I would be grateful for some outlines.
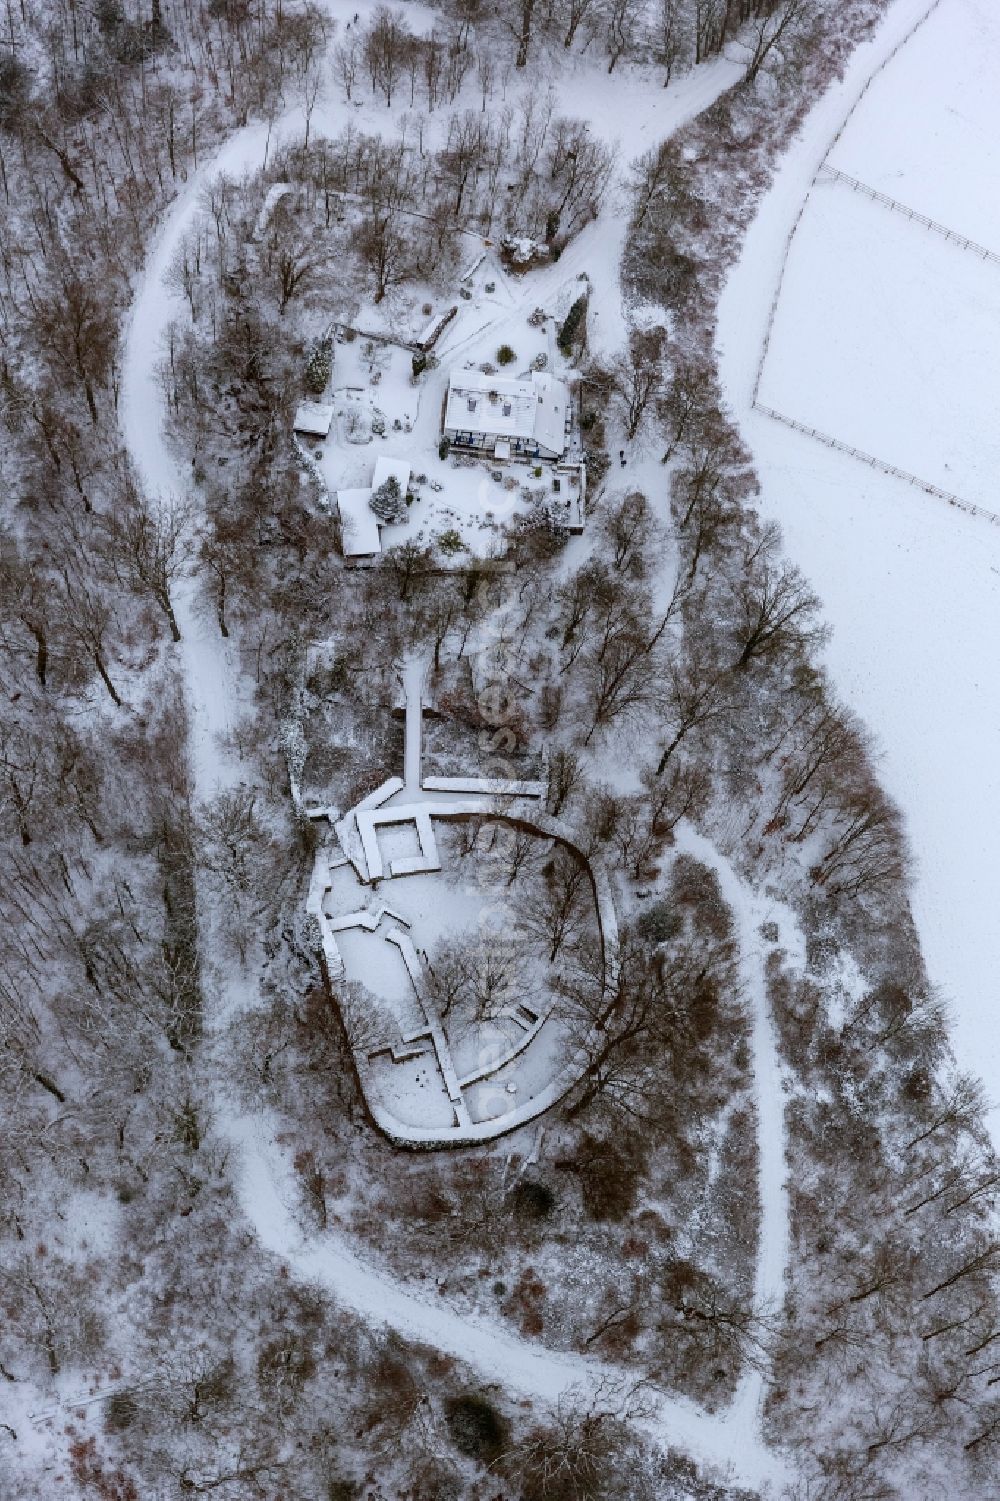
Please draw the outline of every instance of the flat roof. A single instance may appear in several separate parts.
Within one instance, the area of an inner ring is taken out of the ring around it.
[[[304,401],[296,409],[293,424],[294,430],[313,436],[326,437],[330,430],[334,414],[334,405],[327,403]]]
[[[390,477],[396,477],[402,495],[405,496],[409,483],[411,471],[410,465],[402,460],[380,456],[376,461],[372,482],[372,489],[378,489]]]
[[[337,499],[341,522],[343,554],[347,557],[370,556],[381,552],[379,524],[369,505],[372,491],[370,487],[337,490]]]

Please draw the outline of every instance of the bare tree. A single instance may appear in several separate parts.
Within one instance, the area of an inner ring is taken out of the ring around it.
[[[406,64],[407,54],[413,43],[412,35],[399,14],[381,5],[375,12],[364,43],[365,58],[371,77],[373,92],[377,86],[384,94],[387,107],[391,108],[393,93]]]
[[[114,555],[123,561],[136,588],[147,592],[164,614],[174,641],[180,641],[181,635],[173,604],[172,590],[187,568],[191,520],[190,503],[167,499],[153,508],[134,484],[127,481],[120,501],[113,512],[111,522],[111,542]]]
[[[662,389],[664,378],[665,335],[663,330],[656,329],[637,332],[631,335],[628,347],[612,360],[604,374],[621,414],[629,441],[636,437],[648,407]]]
[[[525,931],[539,938],[547,947],[548,962],[552,963],[568,943],[582,932],[588,916],[593,910],[589,878],[585,864],[564,845],[557,845],[552,855],[543,868],[540,889],[537,882],[525,883],[515,899],[520,922]]]
[[[520,69],[527,65],[532,36],[532,25],[534,17],[535,0],[501,0],[497,7],[497,13],[501,22],[515,39],[516,45],[515,66]]]
[[[618,63],[634,44],[638,28],[641,24],[642,10],[638,0],[605,0],[605,42],[608,59],[608,74],[612,73]]]
[[[732,589],[735,609],[734,628],[739,653],[735,665],[745,671],[753,661],[805,650],[808,646],[821,643],[826,633],[817,620],[820,603],[796,566],[776,558],[777,538],[775,533],[768,529],[745,556],[744,566]]]
[[[586,22],[598,9],[599,0],[565,0],[562,12],[562,20],[565,27],[563,38],[563,46],[567,49],[571,48],[578,30],[582,23]]]
[[[356,34],[351,33],[336,45],[333,52],[335,70],[345,90],[347,101],[351,103],[353,90],[361,62],[361,48]]]
[[[815,0],[769,0],[762,6],[758,7],[759,11],[750,24],[751,49],[745,76],[746,82],[753,84],[769,57],[774,53],[782,51],[800,27],[813,16]]]
[[[656,534],[649,502],[641,492],[635,491],[628,494],[608,512],[602,514],[600,520],[600,535],[608,550],[612,568],[618,573],[635,578],[641,578],[645,572],[647,554],[655,551]]]

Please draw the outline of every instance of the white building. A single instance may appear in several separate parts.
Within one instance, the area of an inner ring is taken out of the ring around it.
[[[344,556],[351,559],[375,556],[381,552],[381,524],[369,506],[372,496],[389,477],[397,479],[402,496],[406,494],[410,479],[410,466],[403,461],[382,456],[376,460],[371,486],[339,489],[337,499],[341,525],[342,548]]]
[[[450,377],[443,427],[444,434],[457,447],[491,454],[501,460],[515,455],[552,460],[561,459],[567,450],[571,428],[570,395],[568,386],[547,373],[533,372],[530,381],[507,379],[474,371],[458,371]]]
[[[307,400],[300,403],[296,410],[293,421],[294,431],[308,436],[325,438],[329,435],[334,415],[334,404]]]
[[[402,496],[406,495],[409,486],[411,471],[410,466],[404,461],[380,456],[376,462],[372,480],[372,489],[377,490],[390,478],[396,478]]]

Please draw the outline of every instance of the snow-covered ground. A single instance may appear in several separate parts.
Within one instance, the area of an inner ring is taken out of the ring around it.
[[[1000,936],[996,895],[1000,885],[1000,688],[995,661],[1000,588],[1000,530],[781,426],[751,408],[751,394],[787,240],[812,180],[868,79],[901,41],[898,53],[875,78],[841,138],[837,166],[936,218],[944,214],[968,236],[993,237],[997,196],[987,191],[1000,133],[1000,13],[984,0],[941,0],[928,12],[927,0],[897,0],[875,38],[854,55],[845,78],[812,110],[760,207],[721,302],[719,335],[724,385],[762,479],[764,512],[782,522],[788,551],[817,588],[834,631],[827,661],[845,697],[865,718],[883,750],[882,778],[905,812],[916,859],[914,908],[931,977],[954,1006],[954,1044],[961,1064],[983,1077],[992,1103],[1000,1103],[1000,1035],[994,1018],[1000,993]],[[896,340],[899,366],[922,341],[940,337],[939,312],[953,292],[933,282],[914,326],[880,332]],[[967,436],[968,462],[982,461],[981,484],[988,485],[989,454],[996,451],[993,427]],[[956,250],[948,281],[977,278],[981,271]],[[868,205],[887,237],[906,222],[876,205]],[[812,281],[815,304],[831,295],[818,263]],[[813,198],[826,205],[848,190],[819,184]],[[914,446],[926,441],[915,413],[910,426]],[[994,1108],[990,1122],[1000,1145],[1000,1110]],[[993,319],[997,304],[991,295],[980,316]],[[854,257],[854,276],[865,280],[864,258]],[[891,395],[882,390],[874,403],[884,411]],[[912,259],[898,265],[899,280],[910,274]],[[950,407],[935,424],[946,432]],[[952,401],[977,399],[965,388]],[[865,332],[849,335],[860,349]]]
[[[793,242],[772,331],[758,400],[771,408],[985,509],[1000,511],[1000,423],[1000,363],[996,354],[1000,327],[1000,267],[834,180],[822,176],[814,187]],[[855,161],[853,176],[865,170]]]
[[[290,1164],[263,1113],[250,1120],[235,1107],[221,1108],[218,1124],[240,1150],[242,1202],[263,1246],[364,1316],[455,1354],[492,1379],[503,1378],[512,1392],[551,1401],[565,1394],[608,1393],[609,1380],[623,1393],[634,1383],[633,1375],[577,1355],[553,1353],[498,1328],[463,1317],[436,1299],[424,1298],[373,1268],[349,1243],[331,1233],[303,1235],[295,1211],[297,1190]],[[163,279],[206,185],[220,171],[238,173],[259,167],[273,135],[264,126],[252,126],[235,134],[215,159],[197,173],[164,222],[138,289],[123,351],[122,426],[134,463],[151,495],[185,491],[187,480],[162,436],[163,398],[156,372],[166,329],[178,306]],[[601,70],[586,66],[586,88],[581,91],[581,67],[575,65],[554,82],[566,89],[566,108],[580,108],[583,99],[595,127],[620,139],[624,163],[711,102],[739,74],[740,63],[723,59],[702,68],[664,91],[655,77],[629,79],[630,109],[621,110],[623,74],[607,81]],[[176,607],[182,633],[178,659],[191,707],[191,748],[197,795],[203,799],[239,772],[219,737],[230,727],[239,701],[235,665],[211,621],[200,608],[193,579],[177,590]],[[760,1007],[763,995],[759,945],[748,937],[758,920],[757,909],[734,873],[717,861],[729,897],[740,902],[740,932],[747,943],[746,972],[756,1007],[755,1042],[763,1133],[763,1259],[756,1286],[761,1299],[779,1297],[784,1268],[783,1118],[773,1042]],[[724,1475],[756,1485],[784,1479],[783,1461],[761,1444],[757,1419],[759,1384],[751,1381],[729,1413],[711,1416],[689,1403],[651,1391],[644,1423],[659,1442],[686,1450]],[[552,273],[564,277],[601,268],[592,306],[592,339],[613,348],[624,336],[625,316],[618,288],[618,267],[627,223],[619,207],[610,203],[596,224],[579,237]],[[248,1002],[238,977],[219,975],[218,1027]],[[330,100],[313,121],[313,129],[339,129],[346,111]],[[302,124],[294,110],[275,130],[289,133]],[[412,22],[421,12],[415,5],[407,12]]]
[[[998,121],[997,13],[993,0],[948,0],[934,8],[852,113],[829,156],[830,164],[969,238],[1000,252],[1000,195],[993,189],[1000,171],[1000,135]]]

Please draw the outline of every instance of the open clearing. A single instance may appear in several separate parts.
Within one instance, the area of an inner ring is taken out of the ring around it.
[[[991,189],[1000,170],[1000,136],[998,129],[997,19],[993,0],[947,0],[935,8],[860,102],[830,152],[828,163],[971,239],[1000,252],[1000,195]]]
[[[832,179],[821,177],[813,188],[789,256],[758,398],[760,403],[991,511],[1000,510],[996,476],[1000,470],[1000,363],[995,356],[1000,323],[1000,268]]]
[[[1000,402],[1000,370],[994,354],[1000,326],[1000,263],[906,216],[910,209],[991,252],[1000,250],[1000,214],[995,195],[980,190],[995,174],[997,150],[996,23],[980,0],[946,0],[934,8],[869,87],[839,133],[809,194],[789,248],[758,390],[759,404],[991,513],[1000,512],[996,481],[1000,444],[995,416]],[[893,200],[900,212],[828,174],[829,168]]]
[[[930,975],[955,1009],[953,1041],[960,1063],[984,1079],[991,1104],[1000,1103],[1000,1042],[995,1023],[1000,971],[1000,926],[995,917],[1000,884],[1000,703],[995,647],[1000,600],[1000,528],[961,513],[769,419],[751,408],[751,394],[787,236],[832,141],[872,71],[927,12],[926,0],[898,0],[874,41],[857,51],[843,83],[830,90],[810,116],[761,205],[719,308],[723,382],[761,476],[763,510],[782,524],[788,551],[816,587],[835,632],[826,660],[846,699],[874,731],[882,749],[884,782],[904,810],[917,864],[913,904]],[[935,217],[957,200],[995,215],[985,202],[1000,134],[1000,92],[981,83],[1000,77],[1000,14],[980,0],[944,0],[875,80],[841,138],[852,154],[837,156],[836,167],[862,177],[861,142],[870,152],[872,185]],[[927,339],[936,313],[932,302],[905,336],[912,343]],[[903,136],[908,148],[897,157],[905,180],[889,178],[890,142]],[[990,226],[969,216],[951,221],[967,235],[986,238]],[[880,232],[890,233],[901,217],[869,203]],[[928,48],[936,70],[934,90],[910,71],[927,67]],[[996,417],[974,440],[983,455],[994,441]],[[817,267],[812,279],[814,301],[828,296]],[[989,1115],[994,1137],[1000,1145],[1000,1109]],[[956,247],[941,242],[960,268],[967,260]],[[809,369],[799,368],[798,377],[808,388]],[[815,198],[840,190],[821,185]]]

